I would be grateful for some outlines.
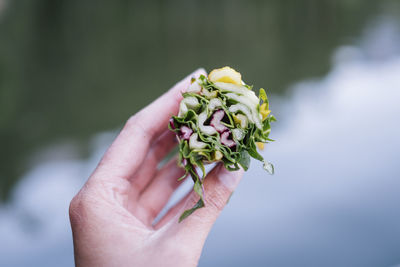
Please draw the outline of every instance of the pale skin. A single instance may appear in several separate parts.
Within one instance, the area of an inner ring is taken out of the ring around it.
[[[161,220],[154,224],[154,220],[180,183],[176,180],[183,175],[183,170],[176,165],[176,159],[173,159],[161,167],[157,166],[177,144],[174,134],[167,129],[170,116],[177,114],[182,92],[189,86],[191,77],[197,77],[201,74],[207,75],[203,69],[199,69],[184,79],[159,98],[130,118],[103,157],[95,170],[83,187],[71,202],[69,211],[73,235],[75,262],[77,266],[186,266],[197,266],[205,240],[213,224],[226,204],[230,196],[242,177],[243,171],[229,172],[219,163],[204,179],[205,197],[205,207],[196,211],[181,223],[177,222],[182,211],[192,207],[198,200],[198,196],[192,191],[166,213]]]

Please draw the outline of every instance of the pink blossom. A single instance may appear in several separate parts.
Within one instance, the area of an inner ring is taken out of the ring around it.
[[[222,144],[228,147],[230,147],[230,148],[235,146],[237,144],[233,141],[234,140],[228,139],[230,135],[230,131],[226,131],[221,134],[221,138],[220,140]]]
[[[221,121],[225,115],[224,109],[223,111],[222,109],[217,111],[211,116],[213,117],[210,123],[210,125],[214,127],[219,133],[221,133],[229,129],[224,125],[221,122]]]
[[[180,137],[185,140],[188,140],[192,134],[193,132],[193,130],[186,126],[182,126],[180,129],[180,133],[181,133]]]

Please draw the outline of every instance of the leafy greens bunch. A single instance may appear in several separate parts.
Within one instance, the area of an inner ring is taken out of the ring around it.
[[[180,104],[179,114],[171,118],[169,128],[176,133],[179,143],[179,163],[185,170],[185,175],[180,180],[190,175],[194,182],[194,191],[199,195],[200,199],[193,207],[182,214],[179,221],[181,221],[193,213],[196,209],[204,207],[204,195],[203,180],[205,176],[204,164],[221,161],[228,170],[233,171],[238,170],[241,166],[244,170],[248,170],[251,157],[264,162],[264,169],[272,174],[274,169],[272,164],[264,160],[257,150],[263,148],[265,143],[273,140],[268,137],[271,130],[271,122],[276,120],[274,116],[270,114],[268,99],[265,90],[261,88],[257,97],[250,86],[246,85],[241,79],[241,75],[230,67],[223,68],[214,70],[206,78],[203,74],[197,79],[192,78],[191,84],[183,95],[183,99]],[[202,176],[198,173],[197,169],[202,170]]]

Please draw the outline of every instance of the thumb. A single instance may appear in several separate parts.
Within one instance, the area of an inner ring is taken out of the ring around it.
[[[205,207],[197,210],[192,214],[180,223],[174,223],[173,228],[175,228],[177,235],[181,237],[179,238],[193,240],[198,238],[204,242],[212,226],[223,209],[232,193],[240,181],[244,171],[242,169],[233,172],[228,170],[221,164],[219,164],[208,174],[204,181],[204,195]],[[199,198],[195,192],[192,192],[190,196],[187,199],[180,213],[191,208],[195,205]]]

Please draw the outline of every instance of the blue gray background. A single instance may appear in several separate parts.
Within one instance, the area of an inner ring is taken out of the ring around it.
[[[400,175],[399,167],[400,133],[398,118],[400,114],[400,4],[396,1],[159,1],[152,2],[98,1],[4,1],[0,3],[0,186],[0,266],[73,266],[72,241],[67,212],[70,199],[82,185],[126,119],[166,90],[187,73],[200,66],[209,69],[230,65],[242,72],[245,81],[266,89],[271,99],[271,108],[278,120],[273,127],[271,138],[278,140],[268,145],[262,154],[275,165],[276,174],[272,177],[263,171],[261,162],[254,161],[207,239],[199,266],[397,266],[400,262]],[[170,204],[177,200],[191,186],[187,183],[172,198]]]

